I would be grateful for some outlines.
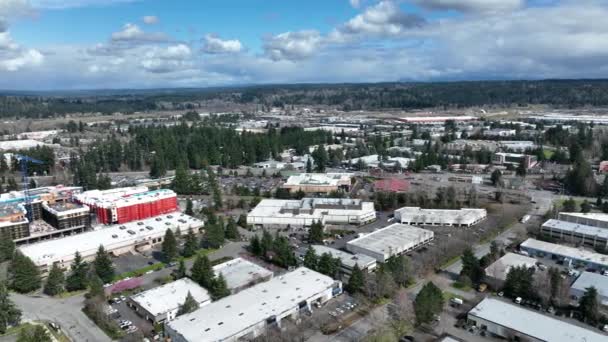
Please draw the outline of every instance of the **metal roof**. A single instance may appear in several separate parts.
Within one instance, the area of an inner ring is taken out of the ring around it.
[[[210,302],[211,298],[207,290],[203,288],[193,281],[188,278],[183,278],[172,282],[140,293],[129,297],[147,311],[156,316],[178,309],[185,301],[189,291],[198,304],[206,302]]]

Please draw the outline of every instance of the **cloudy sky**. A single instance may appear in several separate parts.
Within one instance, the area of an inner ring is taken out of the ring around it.
[[[60,89],[194,87],[241,84],[320,82],[370,82],[407,80],[424,81],[447,80],[568,78],[608,78],[608,0],[0,0],[0,89]]]

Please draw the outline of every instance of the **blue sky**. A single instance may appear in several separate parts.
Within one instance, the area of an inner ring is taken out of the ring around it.
[[[483,79],[593,78],[608,77],[608,20],[608,1],[598,0],[225,0],[0,0],[0,89],[63,89],[189,87],[247,84],[319,82],[370,82],[408,80],[425,81]]]

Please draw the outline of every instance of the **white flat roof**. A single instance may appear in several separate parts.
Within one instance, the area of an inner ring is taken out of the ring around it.
[[[171,329],[179,333],[186,341],[221,341],[241,332],[273,316],[277,316],[298,306],[298,304],[331,288],[335,282],[332,278],[306,268],[301,267],[293,271],[259,284],[233,295],[228,296],[201,308],[192,313],[181,316],[168,324]]]
[[[608,214],[604,213],[587,213],[567,212],[560,212],[559,215],[569,216],[573,217],[584,218],[593,220],[602,221],[608,222]]]
[[[207,290],[203,288],[195,282],[188,278],[183,278],[173,282],[145,291],[130,297],[133,301],[137,302],[140,306],[153,315],[157,316],[179,308],[184,302],[189,291],[198,304],[203,303],[211,300]]]
[[[604,228],[599,228],[591,226],[565,221],[553,219],[550,219],[541,226],[546,227],[553,229],[575,233],[580,233],[585,235],[596,236],[601,238],[608,239],[608,229]]]
[[[35,140],[27,139],[25,140],[18,140],[0,141],[0,150],[11,150],[28,149],[40,146],[44,146],[48,144]]]
[[[91,206],[108,208],[106,207],[114,206],[119,207],[154,201],[167,198],[176,197],[176,193],[171,190],[167,189],[150,190],[144,186],[137,187],[118,188],[109,190],[90,190],[74,196],[78,201]]]
[[[346,183],[350,185],[350,179],[355,175],[351,173],[300,173],[302,174],[293,175],[288,178],[284,185],[291,186],[297,185],[302,186],[337,186],[342,183]]]
[[[485,269],[485,273],[489,276],[501,280],[505,280],[507,275],[509,271],[512,267],[524,266],[528,268],[534,267],[537,260],[533,258],[518,254],[512,253],[506,253],[504,256],[497,260]]]
[[[101,244],[108,251],[122,248],[158,237],[164,236],[167,228],[180,229],[183,233],[191,227],[196,228],[204,226],[202,221],[187,215],[179,213],[172,214],[159,216],[140,221],[129,222],[121,225],[117,224],[91,231],[51,240],[44,241],[19,247],[22,253],[30,258],[36,265],[50,265],[55,262],[65,260],[71,260],[77,251],[84,257],[94,255]]]
[[[388,253],[392,250],[397,251],[401,250],[410,245],[418,243],[418,241],[427,239],[435,235],[432,231],[404,224],[395,223],[358,238],[351,240],[347,244],[359,247],[368,250],[386,255]]]
[[[360,268],[366,268],[371,265],[376,264],[376,259],[366,255],[358,253],[357,254],[353,254],[336,249],[332,248],[322,245],[313,245],[311,246],[315,251],[318,257],[326,253],[330,254],[335,258],[339,258],[343,265],[349,268],[353,268],[357,263]]]
[[[222,274],[226,281],[228,288],[231,289],[239,288],[258,281],[259,279],[272,277],[273,272],[250,261],[241,258],[237,258],[214,266],[213,269],[216,275]]]
[[[589,272],[583,272],[576,280],[571,286],[571,288],[576,290],[583,291],[590,287],[594,287],[597,289],[599,297],[608,298],[608,277],[597,273]]]
[[[606,267],[608,267],[608,256],[593,252],[583,249],[560,245],[529,238],[520,245],[520,247],[532,249],[547,253],[558,255],[572,259],[590,262]]]
[[[403,221],[412,222],[447,222],[465,224],[471,223],[480,220],[487,216],[487,213],[485,209],[462,208],[458,210],[448,209],[422,209],[419,207],[404,207],[395,210],[395,214],[399,215]]]
[[[374,206],[374,202],[365,202],[358,199],[320,198],[305,198],[301,200],[264,199],[247,215],[253,217],[293,218],[291,217],[304,218],[321,219],[325,214],[330,215],[360,215],[367,212],[375,212]],[[314,209],[308,213],[299,212],[298,209]],[[361,208],[349,208],[349,206],[359,206],[360,204]],[[288,210],[295,210],[295,213]],[[319,209],[318,206],[324,206]]]
[[[604,335],[552,317],[541,314],[538,312],[526,309],[519,305],[516,305],[492,298],[486,298],[470,311],[469,315],[483,319],[508,328],[542,341],[557,342],[579,342],[583,341],[588,342],[604,342],[608,340],[608,336]]]

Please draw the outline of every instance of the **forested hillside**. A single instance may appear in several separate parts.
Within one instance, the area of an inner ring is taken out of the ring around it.
[[[431,83],[336,84],[280,85],[203,89],[186,89],[138,91],[125,90],[123,95],[109,95],[102,91],[96,96],[86,94],[55,96],[10,95],[0,96],[0,117],[46,117],[78,112],[92,112],[111,113],[119,111],[125,113],[159,109],[194,109],[205,101],[216,100],[227,103],[258,104],[262,106],[325,105],[344,110],[415,109],[440,107],[445,109],[478,106],[496,106],[503,107],[524,106],[532,104],[545,104],[557,107],[572,108],[584,106],[608,106],[608,80],[543,80],[541,81],[486,81]]]

